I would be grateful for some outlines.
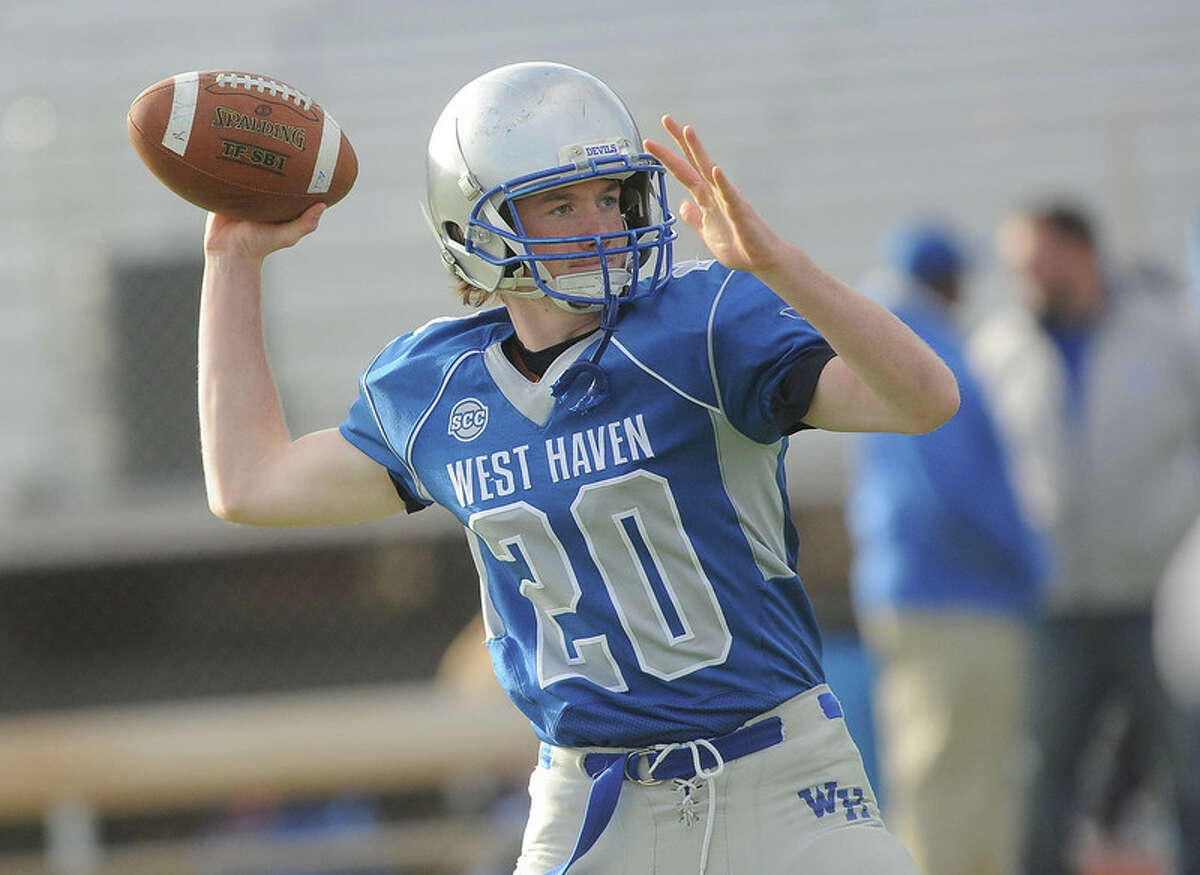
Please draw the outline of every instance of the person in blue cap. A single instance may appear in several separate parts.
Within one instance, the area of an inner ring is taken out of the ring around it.
[[[1025,662],[1029,651],[1028,627],[1047,568],[1047,548],[1023,518],[1010,478],[1006,456],[977,381],[969,371],[955,317],[969,266],[965,247],[952,232],[935,222],[912,222],[893,232],[885,242],[886,278],[878,283],[892,308],[954,371],[960,388],[960,412],[949,422],[927,435],[872,434],[859,437],[847,514],[854,550],[851,583],[859,629],[879,668],[874,698],[889,826],[911,851],[924,875],[1009,875],[1016,871],[1019,789],[1013,761],[1024,727]]]

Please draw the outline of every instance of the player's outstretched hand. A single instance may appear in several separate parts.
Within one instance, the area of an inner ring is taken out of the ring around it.
[[[691,199],[682,201],[679,210],[680,218],[697,232],[714,257],[722,264],[731,269],[760,273],[772,271],[783,255],[786,245],[756,211],[708,154],[692,126],[681,126],[669,115],[664,115],[661,122],[678,147],[679,154],[668,147],[647,139],[643,144],[689,192]]]
[[[237,220],[215,213],[208,213],[204,243],[206,255],[218,254],[261,260],[274,251],[295,245],[299,240],[316,229],[321,215],[326,208],[325,204],[318,203],[311,206],[294,221],[279,223],[265,223]]]

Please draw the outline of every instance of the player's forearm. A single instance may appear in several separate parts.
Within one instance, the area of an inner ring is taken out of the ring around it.
[[[875,396],[890,407],[895,430],[918,433],[930,431],[954,416],[959,402],[957,382],[949,368],[914,332],[886,308],[822,270],[800,250],[787,245],[773,268],[757,274],[781,298],[811,322],[859,379],[870,388]]]
[[[262,472],[268,459],[291,441],[275,383],[267,359],[263,335],[261,295],[261,259],[209,254],[206,261],[201,302],[199,348],[199,406],[202,455],[210,507],[219,517],[233,518],[253,495],[255,477]]]

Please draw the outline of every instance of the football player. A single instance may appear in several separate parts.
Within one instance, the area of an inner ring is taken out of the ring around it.
[[[427,221],[465,300],[500,304],[470,316],[436,320],[393,341],[368,366],[342,426],[291,439],[263,349],[260,302],[262,258],[316,229],[320,205],[286,225],[262,225],[209,216],[200,352],[202,445],[211,509],[223,518],[266,526],[352,522],[441,503],[461,520],[480,575],[487,643],[498,678],[542,742],[519,873],[775,872],[915,872],[909,857],[886,830],[836,698],[824,682],[814,613],[794,569],[797,549],[782,471],[787,435],[803,429],[930,431],[954,414],[958,401],[956,381],[941,361],[891,313],[830,276],[769,228],[709,156],[694,130],[663,117],[674,148],[643,140],[625,105],[604,83],[581,71],[553,63],[522,63],[490,71],[460,89],[435,124],[429,144]],[[716,260],[673,264],[674,219],[666,198],[668,172],[690,192],[679,215],[703,240]]]

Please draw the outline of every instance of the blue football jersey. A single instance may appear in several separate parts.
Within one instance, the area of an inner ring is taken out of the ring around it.
[[[538,382],[528,381],[507,358],[500,344],[514,332],[504,307],[461,318],[438,319],[388,345],[362,375],[359,394],[341,431],[349,441],[380,463],[420,502],[442,504],[462,521],[479,571],[487,642],[498,679],[542,740],[556,745],[621,747],[715,736],[823,681],[819,634],[808,598],[794,570],[798,542],[789,514],[782,465],[787,442],[772,417],[771,402],[778,384],[798,357],[824,342],[814,328],[753,276],[728,270],[714,261],[678,264],[670,282],[657,294],[626,306],[601,364],[610,376],[610,397],[582,416],[553,400],[549,387],[578,356],[589,356],[602,336],[599,330],[562,352]]]

